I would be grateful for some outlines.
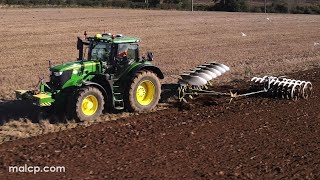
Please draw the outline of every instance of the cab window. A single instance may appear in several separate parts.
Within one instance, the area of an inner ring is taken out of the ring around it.
[[[117,57],[120,58],[127,57],[128,60],[136,60],[138,57],[138,45],[136,44],[119,44],[118,47]]]
[[[108,58],[110,54],[110,50],[111,48],[109,43],[103,42],[97,42],[99,43],[93,44],[93,48],[91,50],[91,59],[94,60],[101,60],[105,61],[109,59]]]

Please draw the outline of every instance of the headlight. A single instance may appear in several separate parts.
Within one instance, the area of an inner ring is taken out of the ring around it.
[[[63,72],[53,72],[55,76],[59,76],[62,75]]]

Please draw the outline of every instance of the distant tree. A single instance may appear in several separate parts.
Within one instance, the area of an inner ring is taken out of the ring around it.
[[[214,7],[214,10],[221,11],[239,12],[242,11],[244,12],[249,11],[249,6],[246,0],[222,0],[218,2],[217,2]]]
[[[76,0],[66,0],[65,3],[65,4],[69,5],[73,5],[77,4]]]
[[[130,3],[126,0],[113,0],[112,2],[112,6],[115,7],[121,7],[122,8],[129,7]]]
[[[62,5],[66,2],[63,0],[48,0],[48,4],[53,5]]]
[[[177,4],[181,2],[181,0],[165,0],[162,2],[169,4]]]
[[[267,12],[276,13],[287,13],[289,12],[288,1],[286,0],[273,0],[271,6],[267,6]]]
[[[78,0],[76,1],[78,5],[83,6],[92,6],[93,4],[91,0]]]
[[[153,7],[153,8],[157,7],[160,3],[160,0],[148,0],[149,4],[149,7]]]
[[[44,5],[48,4],[48,0],[29,0],[29,3],[33,5]]]
[[[112,2],[111,4],[111,1],[107,0],[102,0],[101,2],[101,6],[105,7],[110,6],[111,6]]]
[[[191,8],[191,0],[183,0],[181,1],[182,5],[181,8],[186,10],[190,10]]]
[[[14,5],[19,3],[19,0],[7,0],[7,2],[6,3],[10,5]]]

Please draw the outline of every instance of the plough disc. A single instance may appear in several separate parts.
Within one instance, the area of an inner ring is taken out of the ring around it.
[[[274,97],[280,98],[291,99],[296,100],[300,98],[306,99],[310,97],[312,93],[312,86],[311,82],[292,79],[290,79],[282,77],[265,76],[263,77],[253,77],[250,82],[253,82],[253,87],[256,89],[264,89],[268,92],[267,93]]]
[[[180,75],[182,79],[179,80],[179,84],[183,85],[200,86],[206,85],[207,83],[213,79],[214,79],[221,75],[230,70],[231,69],[227,66],[226,65],[212,62],[213,63],[204,64],[197,67]]]

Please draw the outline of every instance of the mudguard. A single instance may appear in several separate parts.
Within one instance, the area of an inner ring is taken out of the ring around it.
[[[137,66],[130,71],[129,71],[127,75],[124,75],[124,77],[130,78],[139,71],[144,70],[152,71],[153,72],[157,75],[159,79],[164,79],[164,76],[161,70],[157,67],[152,65],[141,64]]]
[[[88,86],[92,86],[97,88],[102,92],[105,97],[108,97],[108,93],[106,92],[109,92],[110,86],[110,85],[106,87],[104,87],[101,85],[97,83],[90,81],[83,81],[83,85]]]

